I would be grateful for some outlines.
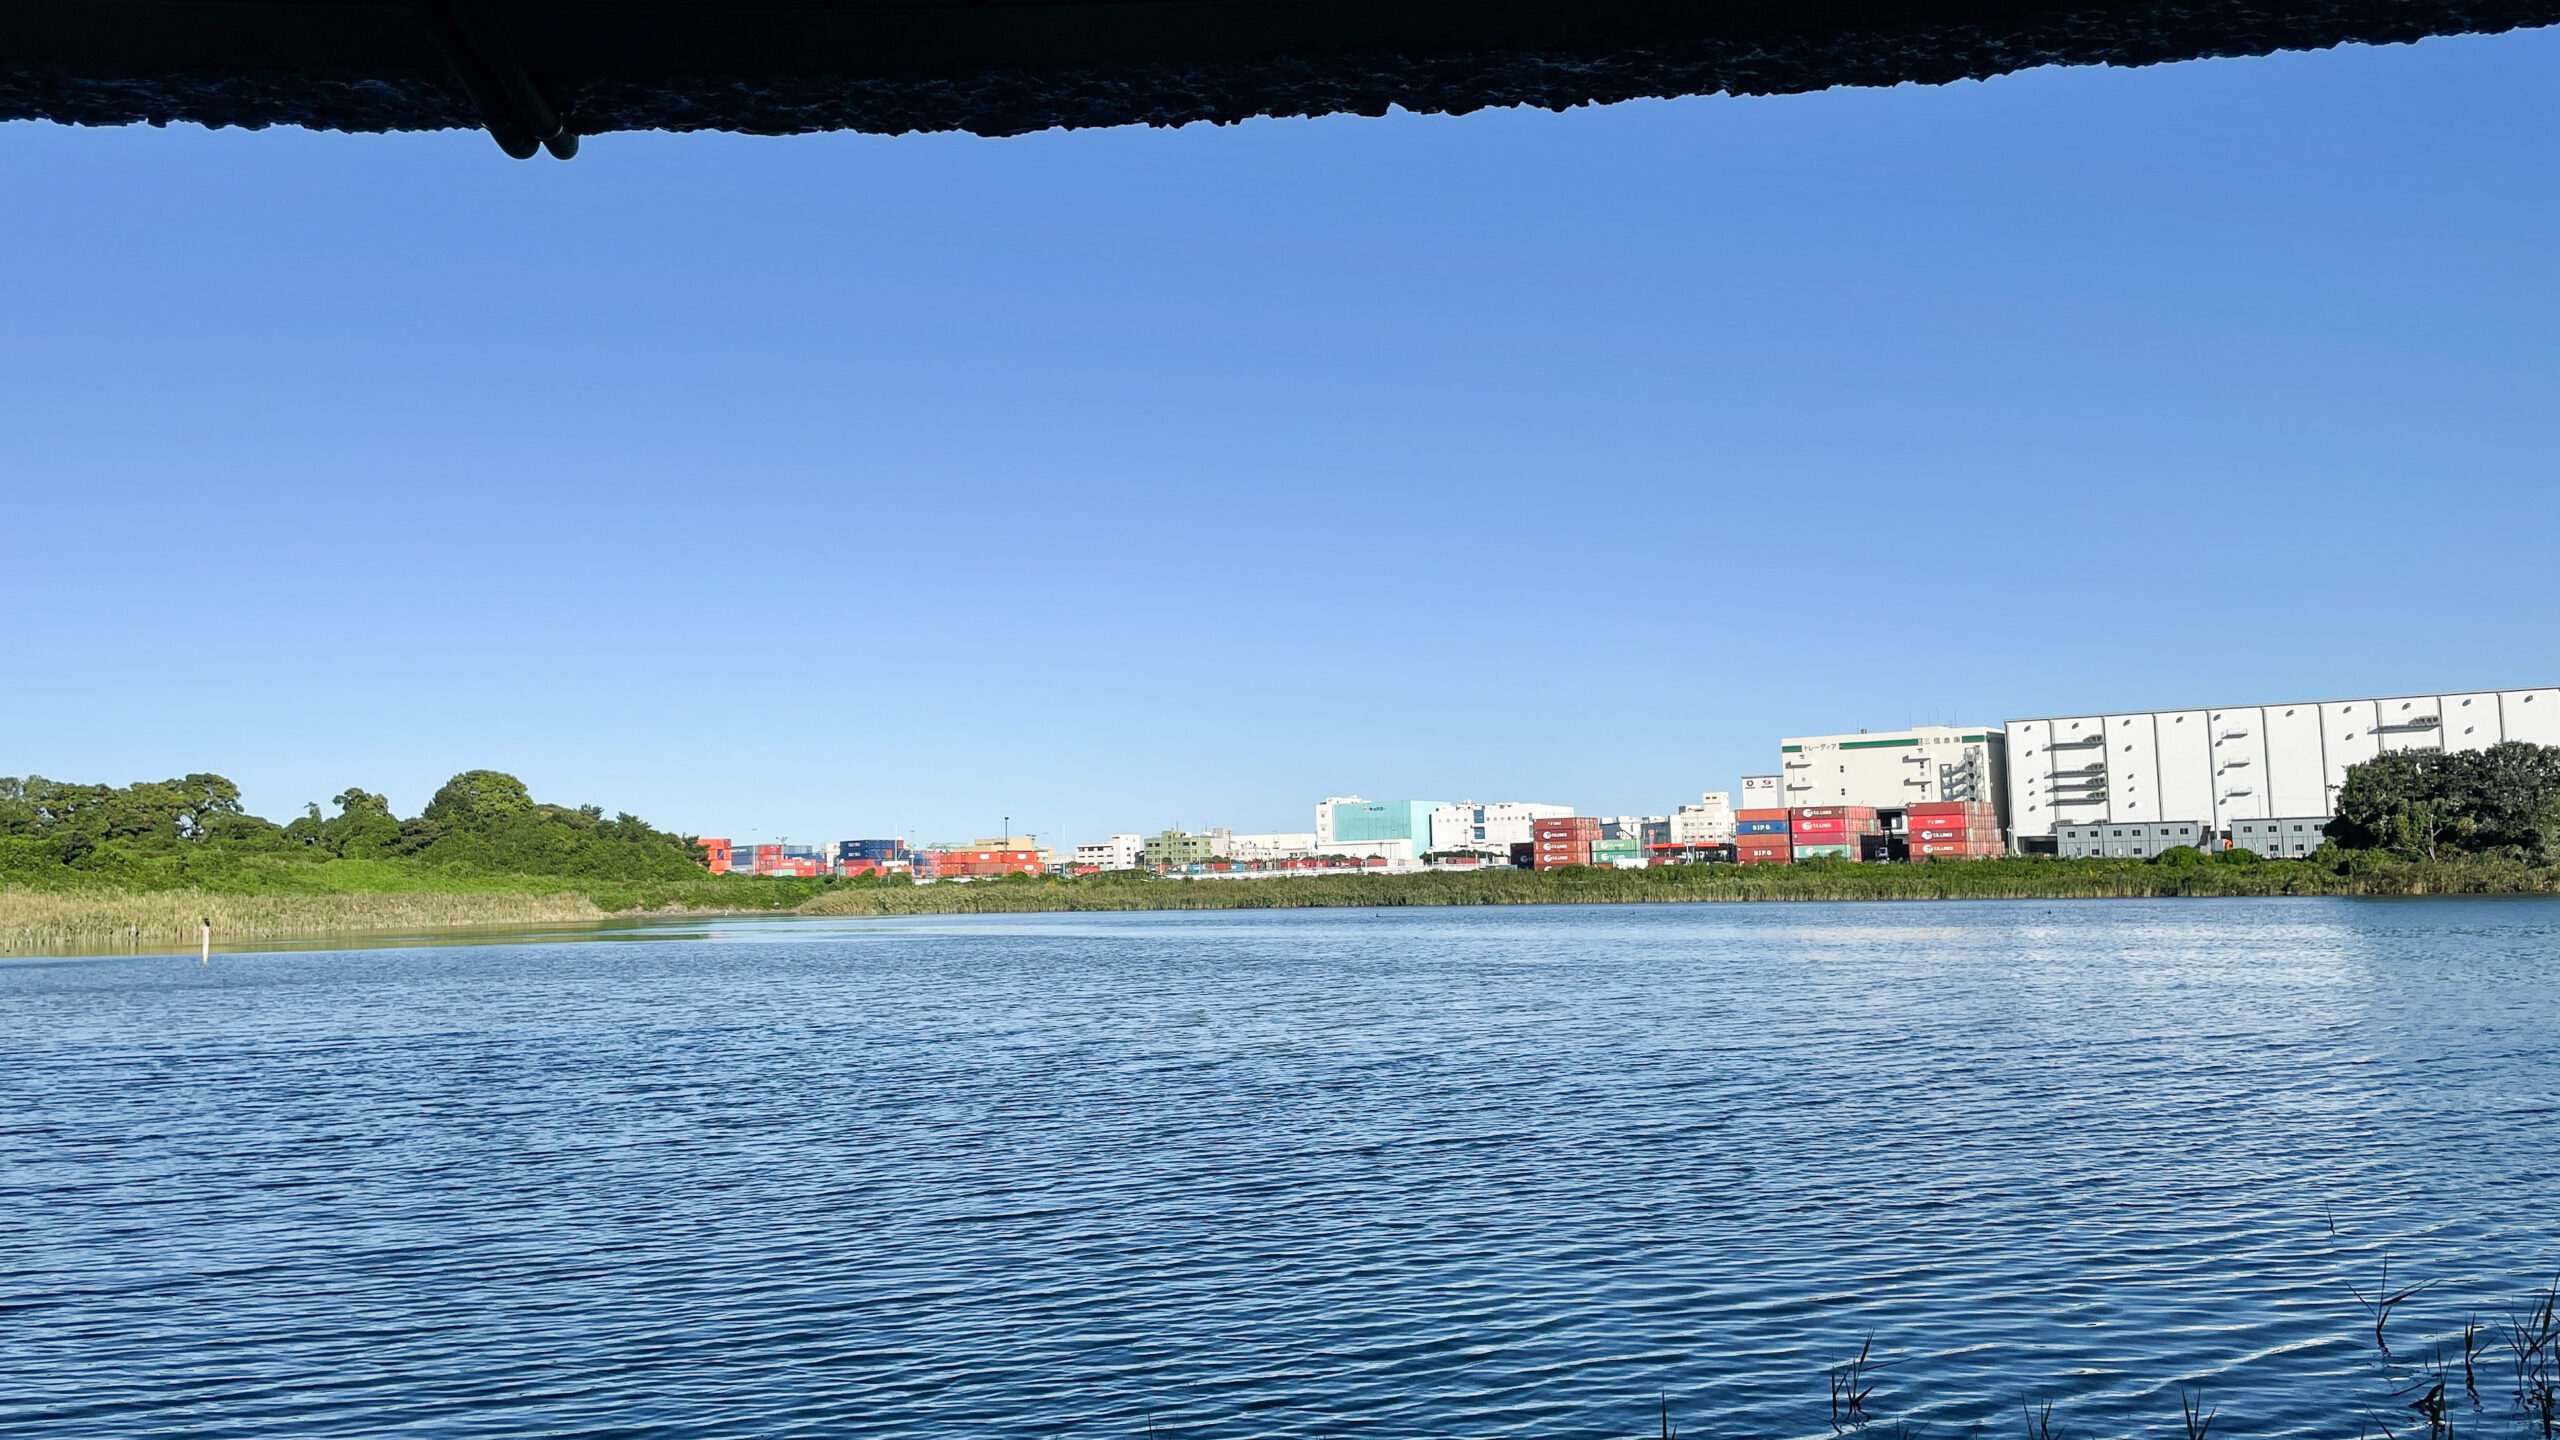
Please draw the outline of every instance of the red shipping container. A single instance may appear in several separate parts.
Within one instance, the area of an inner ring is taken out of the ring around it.
[[[1997,832],[1988,826],[1955,826],[1933,823],[1915,823],[1908,833],[1911,839],[1934,841],[1986,841],[1997,838]]]
[[[1759,864],[1791,864],[1793,861],[1792,850],[1762,850],[1756,849],[1738,854],[1737,863],[1746,865]]]
[[[1916,857],[1971,858],[1990,858],[2002,853],[1997,846],[1972,842],[1922,841],[1911,844],[1910,851]]]
[[[1785,821],[1789,819],[1789,811],[1782,808],[1754,808],[1733,811],[1734,817],[1739,821]]]
[[[1791,818],[1808,819],[1848,819],[1873,818],[1876,813],[1874,807],[1856,806],[1840,806],[1836,807],[1798,807],[1791,811]]]
[[[1978,815],[1987,817],[1993,814],[1993,807],[1989,802],[1973,801],[1941,801],[1937,802],[1917,802],[1905,807],[1906,814],[1913,816],[1934,815]]]

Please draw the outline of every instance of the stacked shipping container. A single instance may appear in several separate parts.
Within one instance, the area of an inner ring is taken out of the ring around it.
[[[1749,808],[1735,811],[1736,844],[1736,861],[1743,864],[1788,864],[1793,860],[1788,811],[1782,808]]]
[[[1586,866],[1592,863],[1594,845],[1600,841],[1602,822],[1596,817],[1565,816],[1538,818],[1531,821],[1536,869],[1547,870],[1576,865]]]
[[[1992,803],[1980,801],[1917,802],[1906,808],[1906,829],[1912,861],[1934,859],[1975,859],[1996,857],[2005,852]]]
[[[1606,838],[1595,841],[1591,847],[1591,864],[1601,867],[1626,868],[1642,868],[1644,864],[1644,844],[1640,837],[1623,835],[1617,838]]]
[[[1822,807],[1796,807],[1789,811],[1788,820],[1795,861],[1834,857],[1855,862],[1862,859],[1862,840],[1867,836],[1882,833],[1874,806],[1826,806]]]
[[[1014,873],[1040,875],[1045,869],[1040,850],[963,847],[929,849],[913,852],[914,873],[918,879],[995,878]]]

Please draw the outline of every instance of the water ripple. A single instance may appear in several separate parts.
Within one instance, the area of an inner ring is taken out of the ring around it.
[[[46,1437],[1112,1435],[1625,1436],[1655,1427],[1658,1394],[1692,1434],[1827,1435],[1824,1369],[1876,1337],[1879,1409],[1942,1430],[2014,1425],[2022,1401],[2051,1399],[2079,1435],[2176,1434],[2178,1387],[2204,1385],[2234,1436],[2344,1436],[2373,1392],[2353,1294],[2380,1266],[2435,1279],[2410,1339],[2501,1310],[2560,1259],[2560,906],[2530,900],[1704,907],[1122,916],[700,927],[657,939],[0,965],[0,1434]]]

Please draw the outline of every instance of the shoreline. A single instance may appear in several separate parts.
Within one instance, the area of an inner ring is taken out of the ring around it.
[[[775,884],[749,879],[643,898],[622,887],[585,887],[537,876],[506,877],[523,888],[399,889],[295,893],[0,886],[0,957],[174,952],[196,948],[202,919],[211,918],[216,945],[451,937],[554,926],[601,927],[760,917],[855,918],[990,914],[1530,905],[1975,900],[2000,901],[2287,897],[2382,898],[2560,894],[2560,870],[2472,858],[2456,861],[2210,863],[2171,867],[2138,862],[2015,859],[1903,866],[1674,867],[1636,871],[1510,871],[1233,879],[1214,884],[1116,875],[917,885],[858,882]]]

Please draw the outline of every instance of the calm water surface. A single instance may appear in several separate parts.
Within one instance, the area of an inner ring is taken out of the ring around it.
[[[1067,917],[723,926],[659,940],[19,962],[0,969],[0,1435],[40,1437],[1138,1435],[1182,1436],[1626,1436],[1658,1429],[1657,1394],[1691,1436],[1828,1435],[1824,1368],[1875,1335],[1879,1410],[1952,1435],[2047,1398],[2081,1436],[2175,1433],[2177,1385],[2201,1383],[2224,1408],[2218,1436],[2354,1435],[2372,1389],[2351,1281],[2371,1286],[2381,1264],[2439,1285],[2411,1307],[2409,1339],[2506,1306],[2560,1263],[2560,905],[2538,901],[2248,901],[1622,908]]]

